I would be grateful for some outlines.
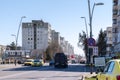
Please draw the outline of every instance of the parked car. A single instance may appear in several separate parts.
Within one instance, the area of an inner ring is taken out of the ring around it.
[[[43,66],[44,63],[43,60],[36,59],[32,62],[32,66],[37,66],[35,67],[39,66]]]
[[[64,67],[62,68],[67,68],[68,67],[67,56],[63,53],[56,53],[54,59],[55,63],[54,61],[54,67],[57,68]]]
[[[54,60],[52,60],[49,62],[49,66],[53,66],[54,64]]]
[[[35,60],[31,59],[28,59],[24,62],[24,66],[29,66],[33,65],[33,61]]]
[[[111,60],[108,62],[107,63],[103,71],[99,72],[97,75],[97,79],[95,80],[120,80],[120,59],[113,59],[115,60]]]

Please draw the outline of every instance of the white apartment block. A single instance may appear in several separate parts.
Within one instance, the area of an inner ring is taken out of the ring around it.
[[[51,33],[51,42],[58,43],[56,44],[60,45],[60,33],[55,31],[56,30],[52,30]]]
[[[52,53],[54,56],[54,53],[59,52],[63,52],[67,54],[65,55],[68,55],[72,53],[74,53],[74,48],[67,42],[69,41],[65,41],[63,37],[60,36],[60,33],[55,31],[56,30],[51,30],[51,25],[48,23],[44,22],[41,20],[32,20],[32,22],[30,22],[22,23],[22,49],[25,50],[30,50],[32,55],[35,54],[33,55],[39,56],[40,53],[40,56],[44,56],[44,53],[50,44],[50,43],[54,43],[52,44],[56,45],[53,53]]]
[[[113,15],[112,20],[113,18],[112,30],[113,36],[112,34],[113,38],[113,43],[114,53],[120,53],[120,0],[113,0]]]
[[[107,27],[106,32],[106,40],[107,48],[106,46],[107,56],[108,56],[112,55],[111,54],[112,40],[112,27]]]
[[[112,27],[113,39],[113,47],[117,42],[118,29],[117,21],[118,15],[118,0],[113,0],[113,14],[112,18],[113,20]]]
[[[69,42],[65,40],[65,38],[60,36],[59,32],[57,32],[54,30],[52,30],[52,36],[51,34],[52,39],[52,43],[53,42],[57,43],[60,47],[61,48],[57,48],[59,49],[55,52],[63,52],[67,55],[69,55],[74,54],[74,50],[73,46],[68,43]]]
[[[45,51],[49,44],[51,40],[51,25],[48,23],[44,22],[41,20],[32,20],[32,22],[24,23],[22,23],[22,49],[25,50],[38,50],[36,52],[42,51],[40,52],[43,53]]]

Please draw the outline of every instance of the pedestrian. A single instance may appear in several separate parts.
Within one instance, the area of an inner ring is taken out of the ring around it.
[[[16,67],[16,58],[14,62],[14,63]]]

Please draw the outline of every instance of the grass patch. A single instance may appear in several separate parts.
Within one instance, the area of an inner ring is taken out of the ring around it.
[[[96,80],[96,78],[85,78],[85,80]]]

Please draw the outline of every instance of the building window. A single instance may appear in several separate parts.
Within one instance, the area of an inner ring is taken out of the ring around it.
[[[113,19],[113,24],[117,24],[117,19]]]
[[[113,33],[117,33],[117,28],[113,28],[112,31]]]
[[[117,6],[118,2],[116,1],[114,1],[113,4],[113,6]]]
[[[118,26],[118,28],[120,24],[120,20],[117,22]]]
[[[30,42],[27,43],[30,44]]]
[[[113,15],[117,15],[118,11],[119,10],[113,10]]]

